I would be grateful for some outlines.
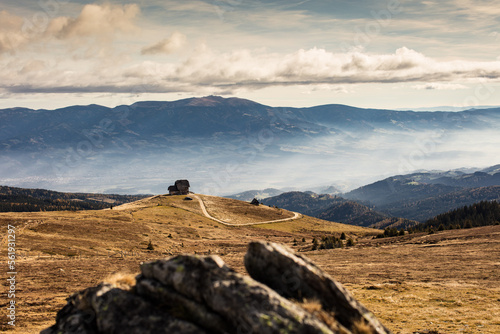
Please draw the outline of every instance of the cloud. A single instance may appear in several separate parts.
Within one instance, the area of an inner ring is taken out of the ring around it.
[[[51,18],[52,13],[46,13],[42,11],[36,12],[32,16],[20,17],[6,11],[0,11],[0,53],[13,52],[20,50],[29,46],[36,47],[38,53],[50,43],[55,40],[76,40],[78,44],[82,44],[82,38],[90,38],[94,41],[99,40],[103,42],[109,42],[117,33],[129,33],[138,30],[134,22],[140,11],[138,5],[87,4],[82,9],[79,15],[75,18],[65,16]]]
[[[336,94],[345,94],[352,93],[352,90],[347,89],[347,87],[343,85],[320,84],[316,85],[312,84],[306,88],[308,89],[302,92],[305,94],[311,94],[315,92],[330,92]]]
[[[18,72],[22,75],[24,75],[36,72],[40,72],[44,70],[45,70],[46,66],[45,62],[38,60],[32,60],[23,66],[21,70]]]
[[[87,37],[96,37],[100,39],[109,38],[118,33],[126,33],[136,30],[135,20],[140,12],[140,8],[136,4],[126,5],[118,5],[106,4],[102,5],[94,4],[89,4],[84,6],[81,12],[77,18],[65,17],[59,17],[52,20],[48,26],[46,34],[50,36],[54,36],[61,39]]]
[[[500,61],[486,62],[457,61],[439,62],[413,50],[404,47],[391,54],[372,55],[367,53],[355,52],[340,54],[331,53],[324,49],[314,48],[307,50],[302,49],[286,55],[262,53],[257,54],[247,50],[241,50],[223,54],[216,54],[209,50],[201,50],[186,61],[177,65],[173,73],[168,73],[169,78],[175,77],[181,81],[202,85],[223,86],[244,86],[256,88],[270,86],[371,83],[426,82],[436,82],[483,78],[496,79],[500,78]]]
[[[153,45],[146,47],[141,50],[141,54],[145,55],[164,54],[169,54],[174,52],[180,49],[185,45],[187,40],[185,35],[179,32],[174,32],[170,37],[163,40]]]
[[[457,82],[470,81],[500,80],[500,61],[481,62],[465,61],[438,61],[413,50],[403,47],[390,54],[373,54],[357,52],[345,53],[331,53],[324,49],[314,48],[307,50],[302,49],[289,54],[267,53],[263,51],[239,50],[226,53],[217,53],[202,44],[190,57],[169,63],[148,61],[123,65],[79,69],[71,67],[71,59],[66,65],[67,71],[48,74],[46,80],[32,81],[28,84],[21,79],[13,80],[16,74],[9,74],[10,68],[6,67],[0,75],[3,89],[14,93],[55,92],[67,93],[96,92],[123,93],[127,91],[147,93],[176,92],[197,93],[207,89],[214,93],[231,92],[240,89],[255,90],[268,87],[285,86],[311,87],[313,89],[339,87],[338,92],[345,92],[345,87],[353,84],[423,82],[413,88],[422,89],[460,89],[465,88]]]
[[[428,83],[424,84],[419,84],[412,87],[418,90],[456,90],[467,89],[468,87],[464,85],[460,84],[440,83]]]
[[[24,45],[28,40],[27,36],[22,33],[23,22],[23,18],[17,16],[10,13],[6,11],[0,11],[0,54],[6,52],[13,52],[18,48]]]

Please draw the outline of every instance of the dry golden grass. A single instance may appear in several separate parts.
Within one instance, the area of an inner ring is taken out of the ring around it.
[[[373,235],[379,234],[381,230],[372,229],[356,226],[337,223],[323,220],[307,216],[303,216],[302,218],[292,221],[272,223],[270,224],[254,225],[255,228],[264,229],[303,234],[307,236],[313,235],[338,234],[339,237],[342,232],[358,235],[364,235],[368,234]]]
[[[244,273],[243,258],[249,241],[266,240],[285,244],[297,250],[309,250],[313,236],[343,232],[359,240],[355,248],[315,251],[306,251],[306,255],[347,287],[395,333],[411,333],[424,330],[437,330],[441,333],[500,333],[500,282],[500,226],[437,233],[433,235],[412,235],[397,239],[363,240],[361,236],[373,233],[373,230],[333,223],[307,217],[288,222],[248,227],[227,227],[203,216],[196,201],[183,201],[184,196],[158,196],[147,201],[111,210],[76,212],[0,213],[0,222],[3,229],[9,223],[17,226],[18,282],[17,289],[17,325],[15,331],[3,324],[0,330],[21,333],[36,333],[54,323],[56,313],[65,303],[65,298],[78,290],[95,285],[106,279],[125,286],[132,283],[130,275],[122,277],[122,273],[137,273],[141,262],[183,253],[218,254],[234,269]],[[223,200],[206,203],[209,212],[219,212],[222,218],[243,213],[238,207],[216,208],[228,202]],[[270,214],[252,206],[256,211],[249,212],[238,221],[248,221],[250,216],[258,221],[269,220]],[[6,258],[5,238],[2,238],[2,257]],[[149,240],[155,246],[153,251],[146,250]],[[2,273],[2,285],[6,286],[5,273]],[[2,300],[0,308],[4,309],[6,300]]]
[[[219,197],[203,195],[199,195],[205,204],[207,208],[208,213],[213,217],[231,224],[245,224],[259,222],[270,221],[291,218],[295,215],[291,212],[283,209],[272,208],[264,205],[255,206],[247,202],[231,199]]]
[[[430,235],[424,234],[408,235],[403,238],[394,238],[371,240],[359,243],[356,248],[309,252],[308,256],[345,285],[358,299],[381,319],[385,325],[397,333],[410,333],[427,330],[432,330],[442,333],[500,333],[500,225],[465,230],[445,231]]]
[[[114,286],[123,290],[129,290],[136,285],[136,275],[134,274],[127,273],[129,274],[127,274],[120,272],[116,273],[114,273],[109,275],[103,279],[103,282],[108,283]]]

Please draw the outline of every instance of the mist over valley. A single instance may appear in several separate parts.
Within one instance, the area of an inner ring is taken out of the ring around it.
[[[224,195],[257,188],[308,189],[333,185],[344,192],[391,175],[407,174],[417,170],[449,170],[461,167],[476,168],[491,166],[498,160],[500,109],[471,110],[459,112],[415,112],[356,108],[343,105],[328,105],[309,108],[270,107],[248,100],[211,96],[168,102],[139,102],[132,105],[109,108],[95,105],[70,107],[54,110],[35,110],[20,108],[0,110],[0,163],[2,184],[32,188],[47,188],[56,190],[130,194],[145,193],[165,193],[169,180],[184,178],[191,179],[197,193]]]

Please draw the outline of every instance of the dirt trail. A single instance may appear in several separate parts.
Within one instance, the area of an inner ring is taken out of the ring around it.
[[[200,204],[201,209],[203,213],[206,217],[224,225],[229,226],[247,226],[256,225],[269,224],[273,223],[289,221],[301,218],[300,214],[296,212],[293,212],[294,216],[293,217],[275,220],[267,221],[260,222],[250,223],[235,224],[226,222],[211,216],[208,212],[203,201],[200,197],[196,195],[192,195]]]

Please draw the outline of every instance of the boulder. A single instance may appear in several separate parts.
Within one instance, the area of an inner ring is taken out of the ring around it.
[[[111,333],[146,334],[161,333],[180,333],[185,334],[206,333],[204,330],[189,322],[178,319],[164,312],[153,303],[137,295],[132,292],[113,287],[112,285],[103,283],[96,287],[88,288],[69,297],[67,305],[57,314],[55,325],[41,332],[41,334],[88,334]]]
[[[372,314],[363,307],[340,285],[305,258],[295,254],[289,249],[273,243],[251,243],[244,261],[251,277],[237,273],[225,265],[220,257],[181,255],[172,258],[153,261],[141,265],[141,271],[132,287],[127,288],[107,283],[86,289],[71,296],[65,306],[58,312],[55,325],[43,331],[42,334],[71,333],[89,334],[106,333],[253,333],[257,334],[292,333],[321,333],[325,334],[340,333],[390,333]],[[319,301],[311,307],[311,300]],[[301,304],[304,297],[310,300]]]
[[[182,295],[218,314],[222,319],[225,326],[217,331],[227,330],[231,333],[278,333],[285,328],[288,333],[333,333],[326,325],[297,305],[279,295],[268,287],[246,276],[240,275],[226,266],[219,256],[196,257],[181,255],[169,260],[160,260],[144,264],[141,268],[142,274],[137,281],[137,286],[142,286],[144,278],[158,282],[165,286],[170,287]]]
[[[306,299],[318,301],[326,311],[333,312],[335,319],[346,328],[353,330],[361,323],[369,327],[372,333],[383,334],[391,333],[375,316],[362,305],[340,284],[319,268],[311,261],[305,257],[295,253],[285,246],[273,243],[263,242],[251,242],[245,258],[245,266],[251,277],[265,284],[286,298],[292,298],[299,301]]]

